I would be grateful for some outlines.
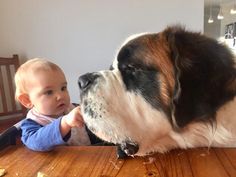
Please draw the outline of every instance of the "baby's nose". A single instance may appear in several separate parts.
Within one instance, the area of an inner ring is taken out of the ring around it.
[[[57,101],[58,100],[59,100],[63,98],[63,94],[59,92],[56,94]]]

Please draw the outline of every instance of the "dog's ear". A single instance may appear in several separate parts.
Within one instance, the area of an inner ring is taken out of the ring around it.
[[[170,49],[170,58],[172,61],[174,67],[175,83],[171,103],[171,114],[172,124],[175,129],[178,129],[179,127],[176,119],[175,116],[176,103],[177,103],[181,93],[181,86],[180,82],[181,70],[180,66],[181,64],[181,57],[178,46],[179,41],[178,40],[176,34],[177,31],[181,31],[184,29],[180,26],[176,26],[178,27],[170,27],[165,30],[164,33],[166,37],[167,42]]]
[[[169,56],[172,63],[174,67],[174,74],[175,84],[171,100],[171,115],[172,123],[173,127],[177,130],[185,126],[195,118],[195,109],[200,102],[193,102],[193,100],[196,100],[199,95],[199,90],[194,89],[194,84],[199,82],[198,81],[202,82],[201,78],[204,78],[204,74],[202,77],[201,69],[203,68],[204,62],[200,61],[203,57],[197,53],[203,50],[204,46],[208,44],[208,42],[201,46],[197,45],[198,44],[206,39],[199,33],[187,31],[185,29],[183,26],[178,25],[176,26],[168,27],[164,32],[169,48],[170,52]]]
[[[174,67],[175,83],[171,100],[171,116],[173,127],[177,129],[185,126],[189,123],[195,121],[207,121],[215,118],[216,110],[225,102],[235,95],[235,63],[230,50],[226,47],[215,40],[196,32],[186,31],[182,26],[173,26],[168,28],[163,32],[169,47],[169,57]]]

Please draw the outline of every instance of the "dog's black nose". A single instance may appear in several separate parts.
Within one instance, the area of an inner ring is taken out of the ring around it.
[[[93,73],[88,73],[86,74],[85,74],[79,77],[78,82],[79,88],[82,90],[84,90],[90,86],[94,81],[96,77]]]

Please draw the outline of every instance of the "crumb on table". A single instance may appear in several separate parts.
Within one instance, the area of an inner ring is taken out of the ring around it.
[[[41,172],[38,172],[37,175],[37,177],[47,177],[47,175]]]
[[[0,177],[4,176],[6,174],[6,170],[2,168],[0,168]]]

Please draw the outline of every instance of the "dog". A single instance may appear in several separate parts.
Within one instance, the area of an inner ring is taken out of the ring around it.
[[[181,25],[169,26],[159,33],[148,33],[132,36],[126,40],[119,50],[116,57],[109,70],[95,72],[85,74],[79,77],[78,84],[80,88],[81,106],[81,111],[87,126],[92,132],[105,141],[113,143],[119,146],[124,153],[129,156],[146,156],[158,152],[163,153],[175,148],[185,149],[199,147],[236,147],[236,73],[234,56],[230,50],[225,45],[198,32],[187,30]]]

